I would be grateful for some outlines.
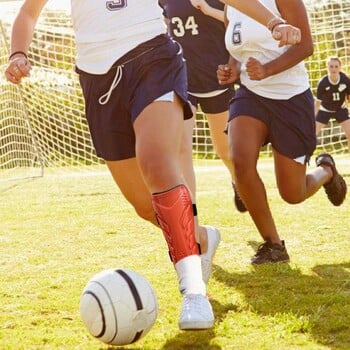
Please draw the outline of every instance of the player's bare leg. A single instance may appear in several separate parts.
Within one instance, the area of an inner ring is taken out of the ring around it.
[[[325,124],[321,123],[317,121],[316,122],[316,135],[318,135],[322,129],[323,128],[325,127]]]
[[[116,183],[124,196],[134,208],[139,217],[146,220],[159,227],[152,204],[150,192],[145,183],[138,164],[136,158],[125,159],[127,160],[113,161],[105,161]]]
[[[340,124],[347,138],[348,148],[350,153],[350,119],[347,120],[341,123]]]
[[[134,128],[136,136],[136,153],[139,166],[149,190],[152,194],[152,203],[165,238],[168,244],[170,254],[178,275],[180,290],[184,296],[179,325],[181,329],[205,329],[213,326],[214,318],[210,304],[206,297],[206,286],[202,279],[201,262],[195,236],[194,217],[190,192],[184,184],[180,162],[180,151],[184,125],[183,118],[183,108],[177,96],[174,102],[159,101],[150,104],[143,110],[134,123]]]
[[[235,177],[234,168],[230,158],[230,152],[228,140],[228,136],[224,132],[227,126],[228,111],[220,113],[214,114],[206,114],[209,126],[210,132],[211,137],[214,149],[217,155],[223,162],[227,168],[229,172],[231,177],[231,181],[234,192],[234,203],[238,211],[242,212],[246,212],[247,210],[242,200],[239,195],[235,185]]]
[[[266,262],[273,262],[272,258],[281,261],[288,261],[289,257],[284,247],[284,243],[279,237],[276,226],[269,207],[265,187],[261,179],[257,170],[257,163],[259,156],[260,149],[264,142],[268,131],[266,125],[262,122],[254,118],[247,116],[242,116],[234,119],[229,123],[230,143],[231,150],[236,179],[236,184],[242,198],[260,234],[265,242],[259,248],[256,254],[252,259],[252,264],[258,264]],[[273,249],[276,259],[264,253],[271,253]]]

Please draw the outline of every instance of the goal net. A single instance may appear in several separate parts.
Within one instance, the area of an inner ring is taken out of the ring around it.
[[[98,165],[102,162],[96,157],[91,141],[84,115],[84,104],[77,76],[74,72],[75,52],[74,38],[69,13],[65,5],[69,1],[51,1],[39,20],[29,54],[33,66],[31,77],[23,80],[21,86],[14,86],[5,81],[2,73],[0,77],[0,180],[20,176],[41,175],[44,169],[71,169],[75,166],[80,169],[91,169],[93,165]],[[348,74],[350,70],[350,0],[310,0],[306,2],[315,45],[314,54],[306,62],[310,77],[310,84],[314,93],[319,79],[326,74],[326,58],[332,54],[341,57],[343,71]],[[20,1],[0,1],[0,68],[3,73],[6,66],[9,52],[11,26],[15,14],[21,5]],[[199,111],[193,138],[193,153],[195,158],[216,158],[213,148],[205,115]],[[318,148],[333,153],[343,153],[348,152],[346,137],[337,123],[333,121],[318,136]],[[266,146],[260,154],[268,156],[271,154],[270,146]]]

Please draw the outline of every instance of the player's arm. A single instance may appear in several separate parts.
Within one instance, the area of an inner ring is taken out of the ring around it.
[[[282,14],[282,18],[276,17],[276,15],[272,12],[263,4],[258,0],[219,0],[225,4],[235,8],[265,26],[271,31],[274,38],[280,42],[278,46],[281,46],[299,43],[301,39],[301,33],[298,27],[295,27],[293,23],[289,22],[287,17],[285,17],[285,13],[279,12]],[[286,21],[291,24],[286,24]]]
[[[31,68],[27,55],[31,41],[32,41],[34,31],[37,20],[41,12],[47,1],[48,0],[25,0],[16,17],[13,24],[11,38],[11,50],[9,58],[9,63],[5,71],[5,75],[8,81],[17,84],[20,82],[23,77],[28,76]]]
[[[282,16],[290,23],[295,26],[301,29],[301,41],[296,45],[290,46],[282,55],[271,61],[264,64],[262,64],[254,58],[249,59],[246,65],[249,77],[253,80],[260,80],[270,76],[277,74],[294,66],[309,56],[313,54],[313,42],[312,38],[306,10],[302,0],[276,0],[276,3]]]
[[[224,22],[224,11],[220,10],[210,6],[205,0],[190,0],[191,4],[196,8],[200,10],[206,15],[212,17],[217,20],[223,22]]]

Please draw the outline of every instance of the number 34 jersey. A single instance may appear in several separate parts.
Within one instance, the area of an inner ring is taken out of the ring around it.
[[[229,55],[225,47],[224,36],[225,38],[225,27],[223,22],[206,15],[201,10],[194,8],[189,0],[159,0],[159,4],[163,9],[163,15],[168,20],[170,33],[174,40],[180,43],[182,47],[187,66],[188,74],[188,91],[194,93],[204,93],[227,88],[219,85],[217,79],[216,72],[219,64],[224,64],[228,62]],[[224,11],[224,4],[217,0],[206,0],[211,7]]]

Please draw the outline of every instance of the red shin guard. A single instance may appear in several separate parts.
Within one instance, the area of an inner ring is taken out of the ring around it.
[[[195,240],[194,227],[194,219],[192,203],[188,189],[184,185],[180,185],[168,191],[152,195],[152,202],[157,218],[166,240],[173,263],[175,264],[180,260],[191,255],[199,255],[199,251],[198,246]]]

